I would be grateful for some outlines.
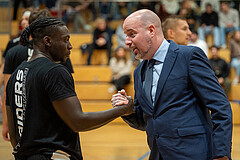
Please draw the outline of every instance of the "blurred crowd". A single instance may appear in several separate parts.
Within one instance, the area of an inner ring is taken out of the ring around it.
[[[175,15],[183,17],[189,26],[189,32],[185,35],[188,41],[188,45],[194,45],[199,47],[209,56],[213,58],[210,62],[218,77],[221,72],[226,72],[223,77],[228,77],[229,71],[231,66],[235,68],[236,72],[236,77],[232,83],[240,83],[240,47],[239,16],[240,0],[171,0],[147,1],[122,2],[102,0],[101,1],[85,0],[15,0],[13,4],[14,8],[13,20],[17,19],[17,13],[20,3],[23,2],[23,7],[28,8],[41,9],[46,8],[50,11],[51,15],[59,18],[66,23],[72,33],[89,33],[93,34],[93,39],[91,44],[83,44],[81,47],[83,53],[88,53],[86,64],[91,66],[91,60],[94,50],[106,50],[108,58],[108,63],[113,71],[113,83],[117,89],[123,88],[129,82],[128,78],[131,72],[131,70],[124,74],[125,78],[124,83],[119,86],[119,82],[116,82],[116,77],[120,78],[113,66],[123,66],[124,62],[128,66],[131,64],[126,60],[126,55],[121,62],[117,52],[113,55],[112,51],[117,47],[118,49],[122,47],[124,52],[130,52],[125,45],[125,35],[123,31],[122,24],[125,17],[134,11],[145,8],[153,11],[157,14],[163,23],[168,18]],[[231,55],[229,65],[218,61],[217,55],[219,49],[226,49],[230,49]],[[133,63],[131,65],[137,65],[140,61],[135,59],[133,54],[130,53],[127,57],[131,59]],[[115,33],[118,45],[117,43],[113,46],[112,37]],[[212,35],[212,42],[208,44],[206,39],[208,35]],[[112,21],[118,22],[116,27],[112,27],[110,25]],[[211,54],[207,53],[211,50]],[[230,91],[227,88],[227,93]]]

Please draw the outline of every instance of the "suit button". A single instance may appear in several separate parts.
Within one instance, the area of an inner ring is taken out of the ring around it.
[[[159,135],[155,135],[156,140],[158,137],[159,139]]]

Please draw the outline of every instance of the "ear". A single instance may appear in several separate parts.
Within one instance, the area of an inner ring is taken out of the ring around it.
[[[46,46],[51,47],[52,40],[51,37],[47,36],[44,36],[43,41]]]
[[[174,39],[174,31],[170,29],[167,30],[168,39]]]
[[[148,30],[150,34],[150,37],[153,38],[154,37],[156,33],[156,29],[154,25],[152,25],[152,24],[148,26]]]

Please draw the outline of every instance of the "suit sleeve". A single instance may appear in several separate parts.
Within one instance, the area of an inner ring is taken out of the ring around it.
[[[146,122],[144,120],[143,110],[142,110],[140,105],[139,104],[138,99],[136,97],[136,87],[135,89],[136,85],[134,81],[135,96],[134,99],[134,107],[136,111],[136,112],[128,116],[122,116],[122,118],[127,124],[133,128],[144,131],[146,130]],[[134,72],[134,79],[136,79],[136,69]]]
[[[128,116],[122,116],[122,118],[127,124],[133,128],[144,131],[146,130],[146,123],[144,121],[143,116],[143,112],[141,108],[138,104],[137,99],[134,99],[134,105],[135,105],[134,107],[136,111],[136,112]]]
[[[231,156],[232,131],[232,112],[230,104],[223,90],[213,72],[208,62],[207,58],[202,50],[196,47],[192,49],[191,55],[189,61],[189,74],[190,80],[200,102],[204,107],[208,108],[211,112],[211,119],[213,127],[213,157],[226,156],[230,158]]]

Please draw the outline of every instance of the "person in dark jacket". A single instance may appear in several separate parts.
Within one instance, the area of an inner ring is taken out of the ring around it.
[[[110,60],[111,56],[112,39],[112,35],[113,33],[112,29],[108,27],[106,22],[103,18],[99,18],[96,20],[97,26],[98,27],[94,30],[93,35],[93,41],[90,47],[89,55],[87,60],[87,64],[90,65],[91,61],[91,58],[93,53],[95,49],[98,49],[107,50],[108,56],[108,61]]]
[[[214,38],[214,45],[218,47],[220,47],[220,33],[218,25],[218,15],[213,9],[212,5],[209,3],[207,3],[206,6],[206,11],[202,14],[200,18],[200,22],[201,26],[198,28],[198,32],[199,38],[200,39],[205,41],[205,36],[211,34],[213,34]]]
[[[212,46],[211,49],[211,53],[212,57],[209,59],[209,63],[214,72],[217,77],[219,82],[223,88],[226,95],[228,95],[230,91],[231,87],[231,81],[228,77],[230,71],[230,67],[225,60],[219,57],[219,52],[218,54],[219,48],[215,46]]]

